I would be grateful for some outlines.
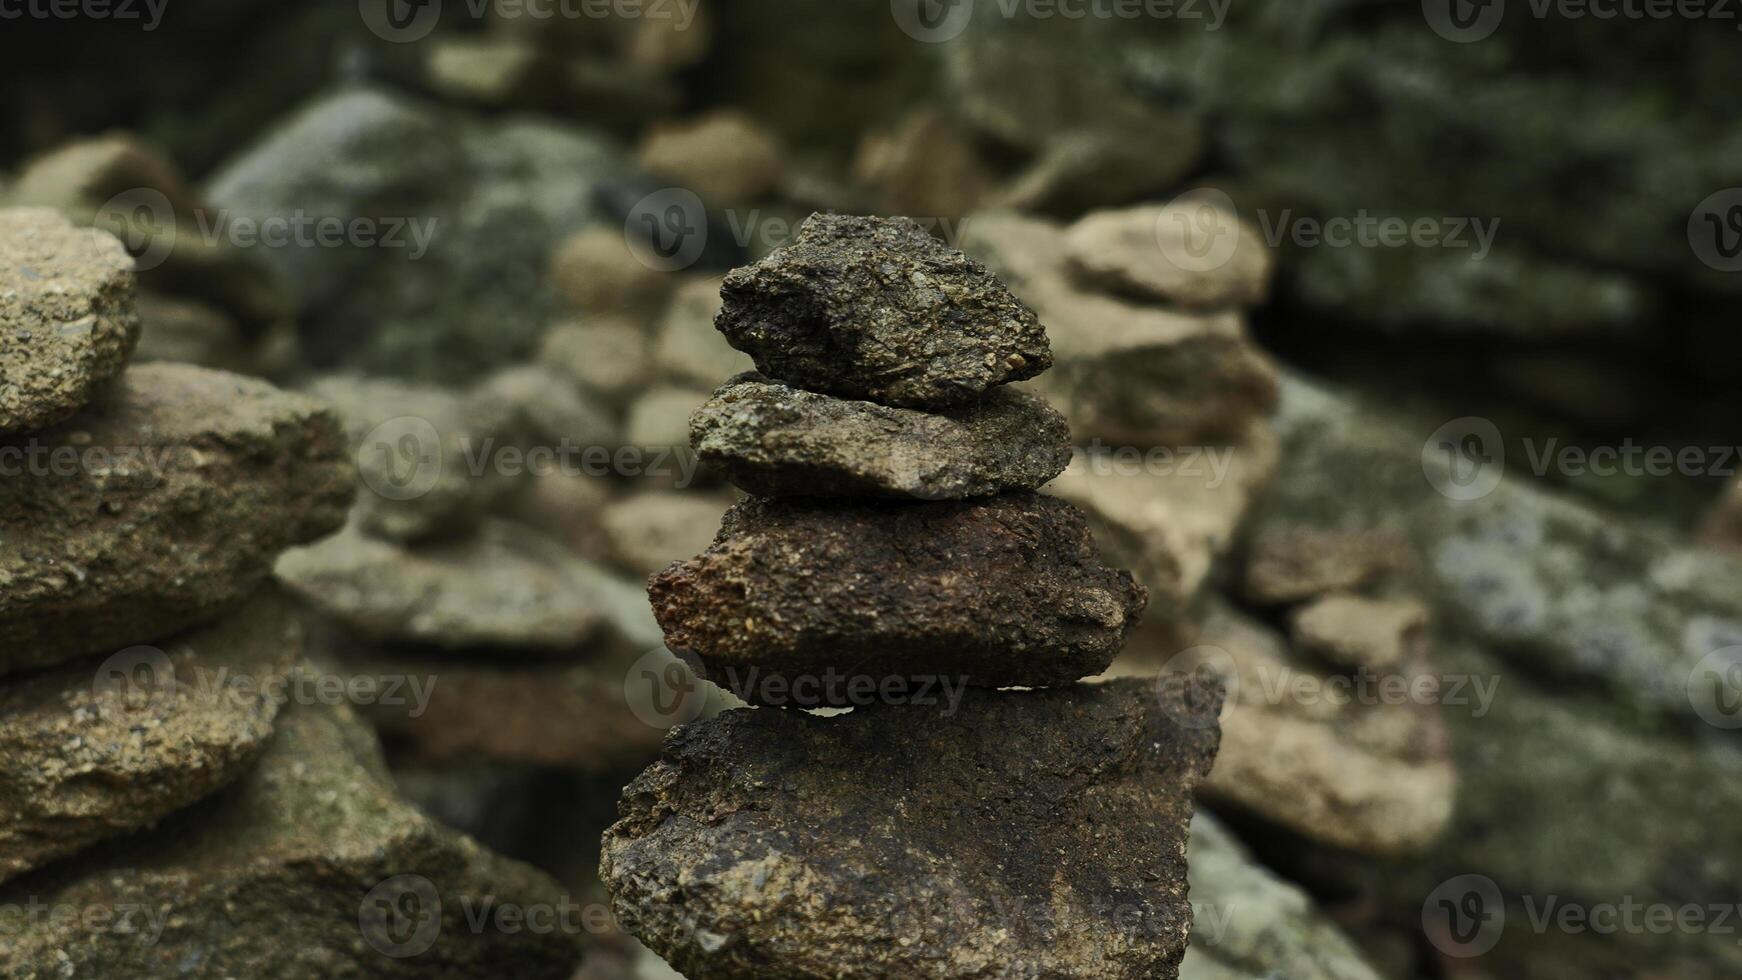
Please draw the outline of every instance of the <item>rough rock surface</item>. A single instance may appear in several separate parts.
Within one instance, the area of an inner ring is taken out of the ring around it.
[[[964,404],[994,385],[1035,377],[1053,362],[1040,320],[979,263],[937,241],[911,220],[818,214],[805,221],[796,240],[757,264],[728,273],[722,290],[724,305],[716,324],[733,346],[750,354],[764,375],[807,389],[903,407],[936,408]]]
[[[878,498],[959,499],[1013,490],[1034,490],[1056,477],[1071,460],[1070,430],[1064,418],[1036,395],[1005,388],[992,390],[973,404],[936,414],[817,394],[747,375],[726,384],[690,418],[691,444],[704,462],[721,470],[734,485],[757,495]]]
[[[35,431],[68,419],[90,400],[98,386],[117,375],[138,341],[141,323],[134,309],[133,261],[119,240],[104,231],[76,228],[57,212],[44,208],[0,209],[0,433]]]
[[[984,262],[1046,322],[1056,366],[1035,383],[1067,415],[1080,442],[1092,439],[1137,446],[1198,444],[1240,437],[1254,420],[1267,416],[1276,403],[1275,367],[1251,343],[1237,312],[1189,313],[1084,290],[1071,279],[1064,258],[1064,231],[1048,221],[998,211],[972,216],[966,223],[963,248]]]
[[[652,579],[648,590],[671,649],[698,657],[710,676],[750,699],[739,685],[748,674],[813,678],[831,671],[871,677],[958,677],[980,685],[1051,685],[1098,673],[1110,663],[1148,596],[1129,574],[1104,565],[1080,514],[1070,504],[1048,497],[1017,493],[964,502],[845,505],[839,501],[746,499],[728,511],[714,545],[694,559],[674,565]]]
[[[110,911],[110,916],[53,916],[29,929],[0,934],[0,972],[17,980],[54,980],[66,977],[166,977],[304,980],[308,977],[467,980],[506,975],[543,980],[565,980],[581,958],[578,939],[570,932],[502,929],[494,916],[475,928],[466,917],[491,903],[554,907],[565,899],[554,882],[529,867],[498,857],[417,812],[396,796],[373,736],[344,709],[296,705],[280,717],[276,734],[252,771],[235,788],[168,820],[150,835],[101,847],[0,889],[0,903],[21,909],[33,899],[48,906]]]
[[[1156,686],[1129,680],[1032,692],[971,692],[952,714],[931,706],[875,706],[830,719],[768,710],[731,712],[672,732],[663,759],[624,790],[620,822],[607,831],[601,871],[620,922],[683,973],[727,980],[792,980],[900,977],[971,978],[1006,975],[1161,980],[1174,977],[1192,924],[1186,891],[1185,846],[1193,786],[1208,768],[1217,748],[1215,728],[1180,728],[1172,719],[1184,711],[1214,713],[1215,688],[1172,678]]]
[[[571,654],[599,628],[606,617],[595,597],[573,574],[580,559],[531,529],[493,517],[467,537],[430,543],[413,549],[364,535],[355,524],[316,545],[287,552],[277,563],[277,576],[287,587],[365,639],[457,649],[484,647],[562,655]]]
[[[1232,215],[1188,198],[1165,204],[1092,212],[1068,228],[1063,240],[1066,258],[1073,275],[1086,286],[1197,310],[1240,309],[1259,305],[1266,298],[1272,266],[1271,253],[1258,232]]]
[[[1223,652],[1233,668],[1221,755],[1202,790],[1204,797],[1265,817],[1313,840],[1364,853],[1394,856],[1426,848],[1445,829],[1453,810],[1457,780],[1445,729],[1434,694],[1409,694],[1399,700],[1376,682],[1394,676],[1415,692],[1438,690],[1424,663],[1403,664],[1359,688],[1323,674],[1266,627],[1230,613],[1218,612],[1205,625],[1200,642]]]
[[[470,394],[457,394],[445,388],[390,379],[335,375],[319,379],[308,392],[332,404],[340,418],[356,465],[358,485],[357,519],[368,532],[396,540],[414,540],[463,531],[475,525],[489,508],[521,487],[519,477],[493,465],[493,450],[517,439],[523,415],[513,401],[482,388]],[[472,465],[476,459],[485,463],[480,472]]]
[[[1349,668],[1386,668],[1406,659],[1424,639],[1430,613],[1423,603],[1408,597],[1375,599],[1344,594],[1331,594],[1296,609],[1291,616],[1291,637],[1297,647],[1323,656],[1341,666]]]
[[[230,783],[244,772],[270,736],[280,705],[274,685],[284,679],[301,654],[302,636],[285,600],[268,592],[239,608],[233,616],[152,647],[132,647],[100,663],[66,665],[0,687],[0,817],[0,882],[91,845],[145,827]]]
[[[185,365],[141,365],[124,373],[105,397],[77,417],[22,444],[44,449],[38,472],[0,482],[0,643],[0,673],[160,639],[220,616],[266,581],[279,550],[324,536],[342,525],[354,491],[338,423],[313,399],[282,392],[261,381]]]
[[[1191,896],[1195,917],[1190,944],[1180,968],[1180,980],[1269,980],[1283,976],[1292,980],[1380,980],[1381,974],[1365,961],[1359,949],[1315,904],[1312,898],[1293,884],[1275,875],[1251,856],[1238,840],[1212,816],[1200,810],[1192,819],[1188,853]]]

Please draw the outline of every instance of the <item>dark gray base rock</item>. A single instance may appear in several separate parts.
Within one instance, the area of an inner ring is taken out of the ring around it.
[[[748,492],[765,496],[869,497],[931,500],[973,498],[1009,490],[1035,490],[1060,474],[1070,461],[1072,452],[1068,423],[1039,396],[1006,388],[992,390],[977,402],[939,414],[830,397],[774,383],[750,374],[724,386],[691,417],[691,443],[704,462],[721,470],[731,482]]]
[[[724,305],[715,323],[733,346],[750,354],[764,375],[807,389],[903,407],[934,408],[964,404],[994,385],[1035,377],[1053,363],[1045,332],[1038,318],[982,265],[938,241],[912,221],[818,214],[805,221],[796,240],[757,264],[729,272],[722,288]]]
[[[64,425],[32,437],[0,440],[0,449],[23,448],[37,462],[28,475],[0,482],[0,674],[164,638],[223,614],[265,582],[279,550],[324,536],[341,526],[352,497],[351,468],[336,421],[312,399],[279,391],[265,382],[187,365],[153,364],[127,370],[107,397]]]
[[[618,921],[686,975],[724,980],[853,980],[875,978],[1075,977],[1084,980],[1167,980],[1175,976],[1191,927],[1184,854],[1194,785],[1208,770],[1216,752],[1216,727],[1180,727],[1176,717],[1215,717],[1217,690],[1173,677],[1158,685],[1126,680],[1033,692],[971,692],[954,713],[929,707],[880,705],[830,719],[766,710],[736,711],[673,731],[663,759],[624,790],[620,821],[606,833],[601,869]]]
[[[0,687],[0,867],[1,881],[98,843],[145,827],[238,779],[271,736],[282,686],[303,649],[301,629],[282,598],[268,591],[217,624],[190,632],[157,647],[133,647],[96,664],[86,660]]]
[[[552,881],[533,869],[497,856],[418,813],[394,793],[373,736],[343,708],[297,706],[280,717],[278,733],[252,772],[231,791],[174,818],[141,839],[113,844],[0,889],[0,902],[9,908],[66,907],[107,915],[53,916],[24,930],[0,933],[0,973],[16,980],[60,980],[65,977],[302,980],[309,978],[483,980],[499,977],[563,980],[571,975],[581,955],[572,912],[569,929],[503,928],[499,907],[549,908],[554,918],[567,899]]]
[[[835,501],[746,499],[728,511],[715,544],[695,559],[674,565],[652,579],[648,590],[670,649],[698,658],[707,676],[751,702],[840,702],[833,679],[929,678],[991,686],[1060,684],[1098,673],[1109,664],[1147,601],[1147,591],[1126,573],[1103,564],[1081,514],[1063,500],[1030,494],[1006,494],[977,501],[845,506]],[[772,675],[793,682],[791,694],[770,695],[764,682]]]
[[[38,430],[69,418],[92,398],[97,387],[120,372],[139,338],[140,320],[134,310],[133,261],[119,240],[104,231],[78,228],[55,211],[44,208],[0,209],[0,433]]]

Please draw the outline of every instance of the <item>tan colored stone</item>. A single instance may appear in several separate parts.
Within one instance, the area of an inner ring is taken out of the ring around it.
[[[1291,617],[1291,637],[1298,648],[1324,656],[1341,667],[1382,669],[1394,666],[1407,658],[1425,642],[1424,631],[1429,620],[1429,609],[1414,598],[1373,599],[1347,594],[1330,594],[1295,609]]]
[[[776,137],[748,115],[735,110],[720,110],[692,120],[655,124],[640,146],[640,161],[647,169],[677,182],[711,204],[731,205],[751,202],[768,194],[778,185],[783,173],[782,149]]]
[[[579,309],[587,313],[620,312],[647,308],[657,304],[671,288],[672,280],[668,274],[645,263],[632,251],[621,226],[592,226],[559,243],[551,259],[551,275],[562,294]]]
[[[558,324],[545,333],[538,360],[562,371],[615,405],[621,405],[645,389],[653,367],[648,333],[633,319],[620,315],[604,315]]]
[[[1067,262],[1077,281],[1086,287],[1197,310],[1220,310],[1253,307],[1266,299],[1273,263],[1271,252],[1257,231],[1231,214],[1209,204],[1183,198],[1170,203],[1095,211],[1083,217],[1068,229],[1063,240]]]
[[[1290,604],[1330,593],[1357,589],[1388,572],[1404,570],[1413,564],[1412,548],[1402,533],[1381,529],[1337,531],[1302,528],[1270,529],[1254,538],[1248,555],[1244,580],[1245,597],[1260,604]]]

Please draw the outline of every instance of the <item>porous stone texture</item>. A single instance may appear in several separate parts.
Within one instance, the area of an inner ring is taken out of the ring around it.
[[[96,388],[119,373],[138,340],[141,325],[134,307],[133,261],[118,239],[104,231],[77,228],[58,213],[45,207],[0,209],[0,433],[35,431],[66,420],[92,399]]]
[[[1414,559],[1408,539],[1395,530],[1386,528],[1328,529],[1271,525],[1254,534],[1245,569],[1244,594],[1251,601],[1262,604],[1281,604],[1301,601],[1334,592],[1358,589],[1386,573],[1411,568]]]
[[[1068,417],[1080,442],[1098,439],[1118,446],[1191,445],[1236,439],[1275,407],[1277,381],[1274,366],[1252,345],[1238,312],[1195,313],[1083,289],[1072,279],[1065,262],[1064,230],[1048,221],[1003,211],[973,215],[964,222],[963,248],[981,260],[1045,321],[1056,367],[1034,382]]]
[[[448,649],[503,648],[523,653],[571,655],[602,625],[606,615],[589,590],[573,576],[579,559],[535,530],[492,517],[470,535],[411,548],[365,535],[356,524],[314,546],[289,551],[278,560],[277,577],[290,589],[358,635],[374,641],[426,645]]]
[[[726,384],[690,418],[690,442],[705,463],[718,469],[737,487],[762,496],[806,496],[940,500],[983,496],[1009,490],[1034,490],[1056,477],[1071,460],[1070,430],[1064,418],[1036,395],[1005,388],[994,389],[972,404],[937,414],[817,394],[747,375]]]
[[[1080,514],[1067,503],[1049,497],[1015,493],[966,502],[876,504],[747,498],[728,511],[714,545],[694,559],[674,565],[650,580],[648,592],[670,648],[698,657],[706,672],[748,699],[762,692],[741,688],[747,676],[817,677],[831,672],[868,677],[953,677],[991,686],[1060,684],[1100,672],[1109,664],[1148,598],[1130,574],[1104,565]]]
[[[226,613],[266,580],[279,550],[322,537],[341,526],[352,498],[352,478],[338,424],[317,400],[277,390],[265,382],[187,365],[153,364],[127,370],[102,400],[54,430],[0,444],[37,453],[30,474],[0,481],[0,618],[0,674],[167,637]]]
[[[796,240],[758,263],[727,274],[722,290],[724,304],[716,324],[733,346],[750,354],[760,370],[771,378],[811,390],[902,407],[941,408],[964,404],[994,385],[1035,377],[1053,363],[1041,321],[981,264],[936,240],[911,220],[817,214],[805,221]]]
[[[1379,980],[1382,975],[1364,959],[1360,950],[1302,889],[1261,865],[1218,820],[1201,810],[1192,817],[1188,853],[1191,899],[1195,917],[1190,944],[1180,968],[1180,980],[1268,980],[1283,976],[1295,980]]]
[[[721,110],[691,121],[655,123],[640,147],[640,163],[652,172],[676,181],[710,203],[730,204],[749,203],[775,189],[783,173],[782,150],[776,137],[747,115],[736,110]]]
[[[288,673],[302,653],[302,633],[285,600],[268,590],[220,622],[185,633],[156,647],[132,647],[101,661],[65,665],[0,687],[0,780],[0,882],[100,842],[146,827],[241,777],[270,736]]]
[[[0,972],[19,980],[51,980],[68,977],[166,977],[304,980],[310,977],[475,979],[506,975],[544,980],[570,978],[582,953],[573,931],[506,930],[492,917],[475,927],[465,914],[496,903],[557,908],[565,897],[553,881],[529,867],[498,857],[471,840],[433,822],[397,797],[372,735],[346,709],[298,705],[281,714],[277,732],[253,769],[232,790],[170,819],[149,836],[108,845],[0,889],[0,903],[21,909],[34,899],[50,908],[109,909],[111,916],[58,916],[0,936]]]
[[[1165,980],[1175,977],[1191,924],[1184,851],[1194,788],[1215,757],[1216,729],[1180,727],[1172,719],[1185,712],[1214,714],[1219,693],[1207,684],[1171,677],[1158,685],[1129,681],[1028,692],[970,692],[953,713],[918,705],[878,705],[830,719],[770,710],[736,711],[673,731],[662,760],[625,789],[618,823],[606,833],[601,872],[620,922],[684,974],[730,980],[848,980],[890,977],[967,978],[1008,975]]]
[[[1321,655],[1339,666],[1350,668],[1386,668],[1405,660],[1425,639],[1430,610],[1420,601],[1407,597],[1379,599],[1331,593],[1293,611],[1291,618],[1291,637],[1298,648]]]
[[[1428,848],[1446,827],[1452,815],[1457,777],[1437,702],[1438,682],[1420,661],[1391,669],[1383,676],[1368,674],[1362,686],[1344,685],[1316,668],[1266,627],[1233,613],[1218,610],[1204,626],[1200,643],[1219,651],[1234,673],[1227,681],[1229,709],[1222,722],[1223,740],[1216,766],[1202,788],[1204,798],[1259,815],[1313,840],[1362,853],[1395,856]],[[1416,694],[1397,699],[1378,684],[1393,675]]]
[[[522,486],[521,475],[496,466],[495,450],[520,439],[522,414],[514,402],[486,388],[457,394],[443,387],[387,379],[333,374],[310,385],[309,393],[331,404],[341,420],[356,468],[358,487],[356,519],[369,533],[406,542],[473,528],[492,506]]]
[[[1067,229],[1063,241],[1066,260],[1073,275],[1087,286],[1148,301],[1158,301],[1193,310],[1241,309],[1259,305],[1266,297],[1273,264],[1271,252],[1257,231],[1227,212],[1188,195],[1164,205],[1146,205],[1089,213]]]

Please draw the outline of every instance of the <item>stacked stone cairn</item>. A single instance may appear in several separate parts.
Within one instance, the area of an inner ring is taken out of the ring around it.
[[[0,209],[0,691],[0,975],[19,980],[46,978],[568,977],[580,955],[572,938],[462,929],[461,908],[486,896],[528,904],[561,900],[554,883],[531,869],[500,858],[412,810],[394,791],[373,737],[343,704],[299,695],[309,674],[301,616],[270,580],[278,552],[338,530],[352,501],[352,468],[337,421],[318,402],[257,380],[185,364],[148,364],[124,370],[140,336],[132,257],[108,232],[76,227],[54,209]]]
[[[1214,761],[1219,690],[1187,677],[1078,684],[1108,667],[1148,598],[1130,574],[1104,565],[1077,509],[1036,491],[1066,467],[1072,453],[1066,420],[1038,397],[1004,386],[1047,370],[1052,355],[1040,320],[979,263],[943,245],[910,220],[814,215],[791,244],[725,278],[717,327],[760,371],[735,377],[691,418],[692,445],[750,495],[730,510],[712,547],[653,576],[648,591],[671,650],[761,710],[738,710],[673,730],[662,759],[625,789],[618,823],[606,833],[601,871],[620,922],[690,979],[1057,976],[1154,980],[1176,976],[1192,918],[1186,899],[1185,850],[1193,787]],[[830,717],[788,708],[851,707]]]

